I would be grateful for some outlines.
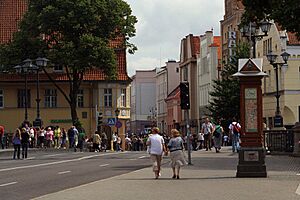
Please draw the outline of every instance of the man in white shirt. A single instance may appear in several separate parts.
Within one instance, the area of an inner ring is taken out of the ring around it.
[[[167,152],[165,148],[164,141],[163,137],[158,134],[159,133],[159,129],[156,127],[155,126],[152,130],[152,135],[150,135],[146,143],[147,146],[149,146],[150,157],[153,163],[153,171],[155,174],[155,179],[159,179],[158,178],[160,174],[162,157],[163,152]]]
[[[206,149],[206,151],[211,150],[212,145],[211,143],[213,130],[213,126],[208,117],[204,120],[206,121],[202,124],[201,133],[205,134],[204,135],[204,146]]]

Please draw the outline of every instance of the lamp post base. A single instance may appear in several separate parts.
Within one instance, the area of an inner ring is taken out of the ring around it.
[[[280,114],[276,114],[274,118],[274,127],[283,127],[283,118]]]
[[[43,123],[42,119],[38,118],[36,118],[34,122],[33,120],[33,126],[35,127],[39,127],[40,128],[41,127]]]
[[[240,151],[239,152],[239,164],[238,162],[236,177],[267,177],[267,174],[265,162],[265,149],[262,147],[242,147]]]

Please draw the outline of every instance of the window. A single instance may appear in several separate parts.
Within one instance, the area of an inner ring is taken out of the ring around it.
[[[78,92],[77,97],[77,107],[82,108],[84,107],[84,94],[82,89],[81,88]]]
[[[104,106],[107,107],[112,107],[112,89],[104,89]]]
[[[177,67],[176,69],[176,73],[179,73],[179,68]]]
[[[126,107],[126,89],[121,89],[121,99],[120,106],[122,107]]]
[[[4,101],[3,90],[0,90],[0,108],[3,108],[4,106]]]
[[[83,119],[87,119],[88,115],[88,113],[86,112],[82,112],[82,117]]]
[[[45,92],[45,107],[50,108],[58,107],[57,106],[57,90],[55,89],[46,89]]]
[[[25,89],[19,89],[18,92],[18,108],[25,108],[25,101],[26,103],[25,96],[26,96],[25,93]],[[30,95],[30,90],[27,90],[27,106],[28,108],[31,107],[30,98],[31,100]]]
[[[188,81],[188,69],[189,68],[185,67],[183,69],[183,81]]]
[[[63,72],[63,67],[61,66],[54,66],[54,68],[53,68],[55,72]]]
[[[272,51],[272,38],[270,38],[264,41],[263,42],[263,55],[265,56],[270,52]]]

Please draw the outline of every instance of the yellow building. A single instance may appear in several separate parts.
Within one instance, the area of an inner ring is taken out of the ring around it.
[[[263,79],[263,116],[266,123],[269,128],[274,127],[273,123],[276,107],[276,100],[275,96],[276,92],[276,84],[275,71],[273,67],[266,58],[267,53],[271,51],[278,56],[276,63],[277,62],[283,62],[280,55],[286,51],[291,55],[288,61],[288,66],[279,66],[278,72],[279,82],[279,92],[280,96],[279,101],[280,111],[283,118],[283,125],[293,125],[300,120],[300,57],[300,41],[296,38],[295,34],[290,33],[280,29],[276,24],[272,24],[270,31],[268,32],[268,36],[257,42],[257,57],[263,58],[263,70],[269,75]]]
[[[126,72],[126,55],[125,50],[118,54],[118,59],[119,63],[118,70],[119,73],[116,81],[106,81],[103,73],[98,70],[90,70],[85,75],[77,99],[77,113],[80,121],[82,122],[87,134],[91,134],[96,130],[97,122],[96,111],[102,113],[103,119],[103,127],[110,137],[111,132],[117,132],[115,125],[108,125],[109,119],[115,119],[115,109],[121,110],[118,119],[123,125],[118,131],[124,137],[126,121],[130,119],[130,90],[129,85],[131,81]],[[25,115],[25,77],[17,74],[6,74],[0,74],[0,123],[5,126],[6,132],[12,132],[24,121]],[[57,126],[68,128],[72,125],[70,107],[68,103],[60,91],[48,79],[45,74],[41,73],[40,76],[39,92],[40,100],[40,111],[43,122],[43,126]],[[32,124],[37,116],[37,100],[36,74],[27,74],[28,86],[28,119]],[[68,94],[69,84],[64,73],[58,70],[53,70],[51,75],[56,81],[59,86]]]

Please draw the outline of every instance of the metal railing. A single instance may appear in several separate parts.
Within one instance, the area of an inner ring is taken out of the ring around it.
[[[287,153],[293,152],[294,148],[294,131],[291,129],[287,129],[289,130],[265,130],[264,133],[264,147],[265,147],[267,151],[274,152],[289,152]]]

